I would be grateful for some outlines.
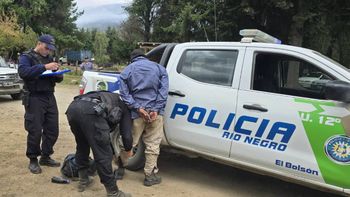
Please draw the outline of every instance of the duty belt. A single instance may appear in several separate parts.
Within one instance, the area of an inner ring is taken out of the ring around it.
[[[78,100],[81,100],[95,103],[96,104],[102,103],[101,102],[99,99],[86,97],[83,97]]]

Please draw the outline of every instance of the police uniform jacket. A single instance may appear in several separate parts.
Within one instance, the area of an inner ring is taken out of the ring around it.
[[[100,105],[101,108],[103,108],[103,112],[99,114],[102,117],[107,121],[110,128],[111,128],[111,132],[115,130],[116,127],[119,123],[124,124],[130,124],[131,122],[131,116],[130,119],[130,123],[128,122],[123,122],[121,123],[122,119],[122,116],[128,113],[129,113],[127,106],[122,101],[117,93],[113,93],[106,91],[93,91],[86,94],[77,96],[73,99],[76,101],[77,100],[84,100],[84,98],[89,98],[89,100],[94,102],[96,103],[95,110],[97,105]],[[132,138],[131,129],[130,130],[122,130],[121,128],[120,133],[122,137],[124,147],[126,151],[128,151],[132,149]],[[68,109],[67,112],[69,111]],[[98,113],[100,112],[95,112]]]
[[[53,92],[56,82],[60,82],[64,79],[62,75],[52,76],[41,76],[42,73],[46,71],[45,66],[43,65],[53,62],[53,58],[50,56],[44,57],[39,54],[33,50],[24,53],[20,56],[18,72],[20,77],[24,80],[24,89],[32,93]]]

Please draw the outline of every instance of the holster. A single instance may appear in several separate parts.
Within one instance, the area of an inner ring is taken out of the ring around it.
[[[22,101],[22,105],[24,105],[24,107],[28,107],[29,105],[29,100],[30,92],[28,91],[24,91],[23,94]]]
[[[96,113],[96,115],[100,116],[104,118],[106,117],[106,109],[107,111],[106,106],[104,103],[96,103],[98,104],[94,106],[94,109]]]

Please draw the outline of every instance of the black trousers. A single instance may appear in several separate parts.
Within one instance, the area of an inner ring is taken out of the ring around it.
[[[35,94],[30,93],[30,94],[25,96],[23,102],[25,109],[25,113],[24,117],[25,121],[25,128],[28,132],[27,139],[27,145],[26,156],[29,158],[36,158],[40,155],[46,156],[50,156],[54,152],[53,147],[57,140],[59,134],[58,117],[58,110],[56,101],[55,97],[53,93],[47,93]],[[42,143],[40,148],[40,142]]]
[[[77,101],[73,101],[68,108],[66,113],[67,117],[71,130],[75,137],[76,145],[76,162],[79,169],[89,168],[89,160],[90,148],[91,148],[96,165],[98,174],[100,178],[102,184],[109,188],[113,188],[116,187],[116,181],[113,174],[112,163],[113,152],[110,143],[110,128],[106,120],[99,116],[95,115],[95,112],[93,108],[96,104],[86,101],[79,100]]]

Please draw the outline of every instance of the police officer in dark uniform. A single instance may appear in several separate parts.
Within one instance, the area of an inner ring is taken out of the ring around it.
[[[120,132],[125,150],[128,154],[128,156],[132,156],[132,135],[131,133],[132,121],[130,113],[127,107],[119,97],[119,94],[105,91],[98,92],[92,92],[75,97],[73,102],[69,106],[66,113],[71,130],[75,137],[76,143],[76,161],[78,168],[79,180],[80,180],[78,189],[81,193],[91,182],[88,176],[89,159],[90,149],[91,148],[101,182],[105,187],[107,192],[107,196],[114,196],[123,197],[132,195],[124,193],[118,189],[112,168],[112,161],[113,153],[110,141],[110,132],[115,130],[116,127],[119,123]]]
[[[55,51],[54,38],[50,35],[43,35],[38,38],[37,44],[35,48],[22,54],[19,59],[19,65],[18,72],[20,76],[24,81],[24,87],[25,93],[22,101],[25,108],[25,113],[24,117],[25,121],[25,128],[28,132],[27,139],[27,146],[26,155],[30,160],[28,168],[32,173],[37,174],[43,172],[38,164],[53,167],[59,167],[60,163],[54,160],[49,156],[53,154],[53,147],[57,140],[59,131],[58,122],[58,109],[54,94],[54,90],[55,84],[60,82],[64,79],[62,75],[48,76],[41,76],[42,73],[48,70],[57,71],[59,66],[50,55],[50,52]],[[36,158],[41,155],[39,163]],[[41,147],[39,145],[42,140]]]

